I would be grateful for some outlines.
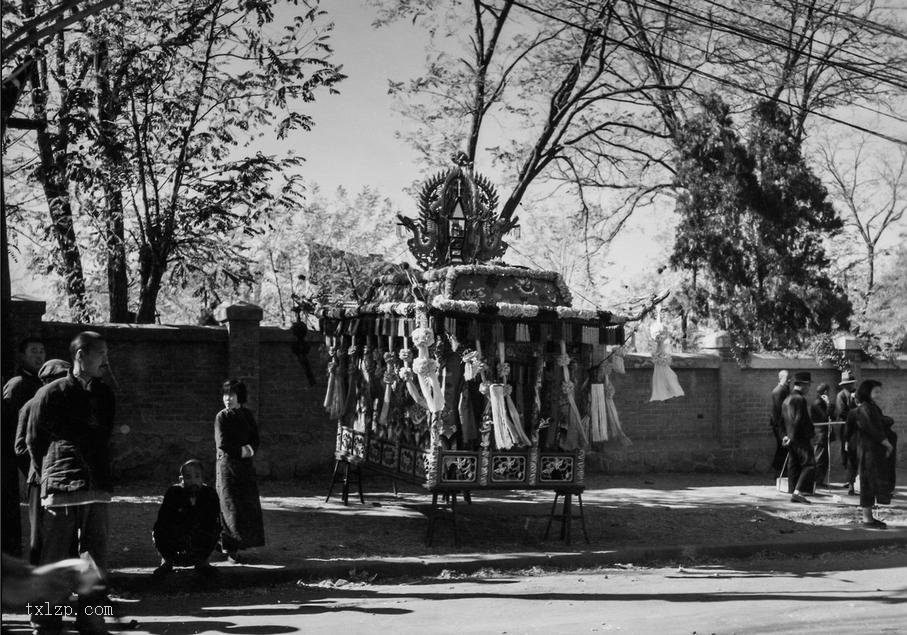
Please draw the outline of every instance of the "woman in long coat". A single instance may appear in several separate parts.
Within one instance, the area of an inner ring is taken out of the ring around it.
[[[857,400],[859,404],[856,414],[856,424],[859,444],[858,448],[860,488],[860,504],[863,516],[863,525],[869,528],[884,529],[886,524],[872,516],[872,508],[877,503],[887,504],[890,500],[891,486],[889,479],[888,461],[893,451],[893,447],[886,437],[885,418],[878,403],[881,393],[881,383],[874,380],[864,380],[857,389]]]
[[[251,411],[243,406],[247,398],[246,385],[236,380],[223,382],[223,401],[225,408],[217,414],[215,422],[216,468],[216,489],[220,500],[222,529],[220,543],[221,549],[228,559],[234,562],[238,561],[237,550],[264,545],[263,521],[253,457],[259,446],[259,437],[257,425]]]

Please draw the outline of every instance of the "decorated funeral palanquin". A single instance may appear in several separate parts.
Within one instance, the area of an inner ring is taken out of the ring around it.
[[[400,224],[412,234],[407,243],[421,270],[406,266],[374,280],[361,302],[318,306],[317,311],[330,358],[325,408],[337,422],[336,458],[438,491],[466,491],[486,489],[583,489],[585,449],[589,444],[590,375],[595,347],[623,345],[625,320],[606,311],[573,309],[571,295],[559,273],[505,265],[499,261],[507,249],[506,235],[517,227],[516,220],[496,214],[496,190],[464,161],[455,161],[453,168],[430,179],[420,191],[418,219],[400,217]]]

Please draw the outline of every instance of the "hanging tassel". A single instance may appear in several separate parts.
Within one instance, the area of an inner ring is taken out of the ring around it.
[[[561,339],[560,344],[561,354],[558,359],[558,363],[562,367],[563,375],[563,384],[562,389],[568,401],[569,407],[569,412],[567,426],[567,434],[562,444],[563,449],[570,451],[584,448],[589,444],[584,431],[581,417],[576,403],[574,391],[576,386],[571,379],[569,369],[570,359],[567,354],[565,341]]]
[[[407,390],[414,402],[423,408],[427,408],[426,403],[419,389],[416,385],[416,378],[411,366],[413,354],[409,348],[405,348],[398,353],[399,358],[403,362],[403,366],[399,369],[398,374],[405,384]]]
[[[528,324],[522,323],[518,323],[516,326],[516,332],[515,341],[518,342],[523,342],[523,343],[531,341],[529,328]]]
[[[431,330],[425,327],[420,327],[412,332],[412,340],[418,351],[418,356],[413,362],[413,371],[416,375],[426,404],[430,412],[437,413],[444,409],[444,395],[437,377],[438,369],[438,362],[430,357],[428,348],[434,343],[434,335]]]
[[[590,389],[590,414],[591,436],[593,442],[600,442],[609,440],[607,413],[606,408],[605,385],[601,383],[592,383]]]
[[[392,343],[388,342],[389,349],[383,356],[385,367],[383,378],[383,382],[385,387],[382,405],[378,419],[378,421],[382,426],[387,424],[391,400],[392,400],[393,386],[396,382],[396,370],[395,365],[396,357],[391,349]]]

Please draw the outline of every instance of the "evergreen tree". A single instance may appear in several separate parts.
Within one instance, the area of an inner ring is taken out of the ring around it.
[[[731,334],[739,359],[754,350],[797,347],[812,335],[847,327],[852,308],[843,289],[828,277],[829,263],[822,242],[840,231],[843,226],[827,198],[827,192],[805,162],[789,116],[768,101],[756,106],[747,144],[735,130],[728,105],[714,95],[705,100],[703,111],[689,120],[679,135],[678,168],[675,183],[681,190],[677,208],[680,218],[671,265],[691,273],[685,292],[694,314],[705,317]]]

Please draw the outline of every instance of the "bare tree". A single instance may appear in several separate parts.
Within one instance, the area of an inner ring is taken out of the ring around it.
[[[846,227],[851,230],[851,236],[858,239],[863,249],[862,255],[855,258],[853,263],[865,267],[867,280],[860,290],[866,308],[876,286],[876,264],[880,254],[880,240],[896,228],[907,210],[907,149],[876,151],[867,148],[868,141],[865,136],[860,138],[853,150],[846,150],[827,142],[819,148],[823,166],[827,173],[831,192],[838,205]]]

